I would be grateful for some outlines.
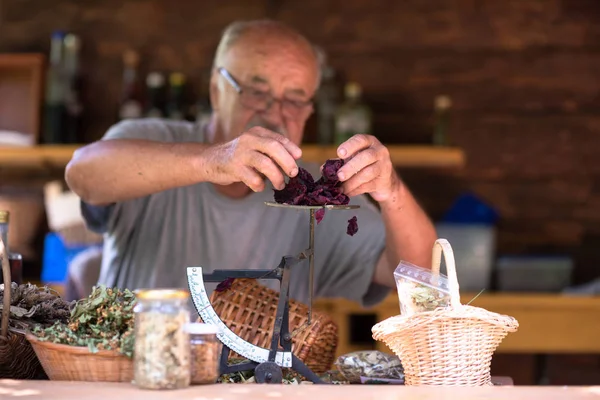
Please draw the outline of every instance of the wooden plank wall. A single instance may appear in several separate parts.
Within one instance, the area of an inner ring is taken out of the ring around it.
[[[286,21],[306,33],[311,40],[323,47],[343,78],[356,80],[363,85],[365,96],[375,111],[374,133],[388,143],[415,143],[427,141],[431,131],[431,113],[435,95],[450,94],[454,104],[451,123],[451,142],[466,149],[468,167],[459,172],[410,170],[400,171],[431,215],[438,218],[462,190],[471,190],[500,210],[502,217],[499,228],[498,251],[504,253],[537,252],[569,253],[576,257],[576,283],[598,277],[600,230],[600,5],[597,0],[342,0],[227,0],[130,0],[79,1],[73,0],[0,0],[0,51],[48,51],[50,34],[55,28],[79,32],[84,42],[86,140],[97,139],[114,122],[121,75],[121,53],[131,46],[143,52],[143,69],[179,70],[189,75],[194,85],[192,96],[206,89],[200,86],[203,71],[209,66],[221,29],[232,20],[270,17]]]

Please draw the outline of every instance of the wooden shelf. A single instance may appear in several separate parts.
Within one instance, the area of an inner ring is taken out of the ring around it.
[[[41,145],[33,147],[0,147],[0,168],[23,169],[61,169],[65,167],[71,158],[74,151],[82,145]],[[392,160],[396,166],[403,167],[460,167],[464,165],[465,161],[464,153],[459,148],[446,148],[427,146],[395,146],[389,146]],[[303,150],[303,159],[312,162],[323,162],[329,158],[336,158],[336,148],[313,145],[304,145]]]

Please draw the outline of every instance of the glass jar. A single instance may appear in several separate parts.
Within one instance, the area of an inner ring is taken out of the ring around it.
[[[215,384],[220,375],[220,356],[222,345],[217,337],[218,329],[215,325],[200,323],[188,323],[185,329],[189,333],[191,352],[191,383],[195,385],[206,384]]]
[[[189,293],[183,290],[161,289],[136,291],[137,304],[134,309],[135,317],[134,381],[138,387],[146,389],[176,389],[188,387],[190,383],[190,346],[189,335],[184,328],[191,318],[188,306]]]

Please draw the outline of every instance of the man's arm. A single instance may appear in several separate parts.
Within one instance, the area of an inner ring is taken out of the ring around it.
[[[207,145],[196,143],[170,143],[136,139],[113,139],[93,143],[76,150],[72,159],[66,167],[65,178],[70,188],[87,203],[93,205],[102,205],[129,200],[176,187],[195,184],[202,180],[196,161],[206,149]]]
[[[396,194],[388,201],[379,202],[386,232],[386,247],[376,267],[373,282],[386,286],[395,287],[395,282],[393,278],[393,273],[400,261],[404,260],[425,268],[430,268],[433,246],[437,237],[434,227],[428,217],[416,201],[406,186],[402,182],[396,190]]]
[[[136,139],[124,138],[104,140],[86,146],[76,151],[65,172],[65,178],[70,188],[85,202],[92,205],[105,205],[141,197],[176,187],[187,186],[206,181],[222,185],[242,182],[255,191],[262,191],[265,186],[261,175],[270,180],[275,188],[281,189],[284,185],[284,174],[291,177],[295,176],[298,171],[296,160],[300,158],[302,153],[299,147],[283,136],[256,126],[230,142],[211,145],[195,143],[169,143],[140,139],[144,132],[135,132]]]
[[[395,287],[393,273],[399,262],[404,260],[425,268],[430,267],[433,246],[437,237],[434,226],[397,174],[391,161],[388,150],[374,136],[356,135],[338,147],[338,156],[347,160],[345,164],[338,172],[338,177],[343,183],[344,192],[349,196],[356,196],[368,192],[380,205],[386,232],[386,247],[377,265],[373,280],[376,283],[390,287]]]

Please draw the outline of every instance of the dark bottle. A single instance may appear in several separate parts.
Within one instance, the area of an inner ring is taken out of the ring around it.
[[[148,118],[162,118],[165,116],[164,107],[164,98],[165,80],[164,75],[158,72],[152,72],[148,74],[146,81],[148,100],[145,115]]]
[[[18,253],[10,252],[8,241],[9,225],[10,215],[9,211],[4,210],[0,210],[0,237],[4,245],[7,254],[11,272],[11,281],[20,285],[22,282],[22,256]],[[0,284],[4,284],[4,274],[0,272]],[[0,253],[0,260],[1,262],[4,254]],[[1,267],[0,271],[2,271]]]
[[[184,109],[184,94],[185,76],[181,73],[175,72],[170,74],[169,79],[169,99],[167,105],[167,118],[175,120],[184,120],[186,116],[186,113]]]
[[[63,143],[66,129],[66,96],[67,90],[65,69],[64,66],[64,45],[63,41],[65,36],[63,32],[57,31],[52,34],[51,41],[51,45],[48,69],[47,68],[45,95],[44,103],[43,142],[47,144],[54,144]]]
[[[64,63],[66,78],[66,93],[65,97],[66,123],[64,142],[69,143],[79,143],[81,136],[81,119],[83,111],[83,106],[81,100],[81,88],[80,53],[81,41],[79,37],[73,34],[67,34],[64,39]]]
[[[139,54],[132,50],[128,50],[123,55],[124,70],[123,71],[123,82],[122,93],[119,105],[118,120],[142,118],[143,114],[143,108],[140,90],[138,73],[139,63]]]

